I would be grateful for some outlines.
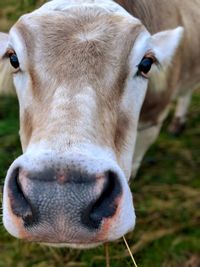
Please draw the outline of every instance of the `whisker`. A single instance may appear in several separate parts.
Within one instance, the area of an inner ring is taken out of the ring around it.
[[[110,263],[109,252],[109,247],[108,243],[105,243],[104,245],[105,251],[106,263],[106,267],[110,267]]]
[[[125,236],[123,236],[123,239],[125,244],[127,248],[131,258],[133,262],[135,267],[138,267],[136,263],[132,253],[128,244],[125,238]]]

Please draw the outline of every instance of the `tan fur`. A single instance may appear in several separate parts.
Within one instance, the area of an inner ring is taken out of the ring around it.
[[[122,97],[128,72],[127,59],[136,38],[142,29],[142,24],[131,24],[129,20],[118,15],[107,13],[100,8],[79,8],[63,11],[55,11],[49,14],[31,15],[24,16],[14,25],[20,33],[25,44],[30,80],[30,87],[26,94],[28,98],[33,100],[25,109],[21,104],[21,140],[24,151],[29,143],[36,143],[45,139],[49,141],[59,133],[63,133],[65,145],[83,141],[88,141],[96,144],[110,147],[115,151],[116,155],[120,155],[121,151],[126,145],[126,136],[131,123],[130,114],[122,113],[118,107]],[[159,117],[163,110],[167,107],[174,96],[183,91],[187,91],[189,87],[193,88],[200,76],[199,53],[200,39],[193,25],[198,22],[194,19],[198,16],[199,0],[193,0],[192,5],[185,0],[181,2],[174,0],[165,1],[155,0],[150,1],[144,0],[138,1],[119,0],[118,3],[125,7],[133,16],[138,17],[151,33],[173,28],[179,25],[183,25],[185,29],[185,35],[184,40],[173,61],[170,69],[149,80],[149,88],[141,111],[140,122],[147,122],[158,123]],[[82,109],[85,104],[84,95],[88,95],[95,104],[91,111],[91,116],[84,116]],[[46,75],[44,80],[40,70]],[[60,104],[59,99],[67,99]],[[87,86],[93,87],[88,91]],[[159,83],[162,88],[159,91]]]
[[[21,138],[23,141],[23,147],[26,147],[30,140],[32,133],[34,125],[33,124],[32,117],[31,113],[27,110],[24,110],[23,115],[23,120],[19,123],[22,125],[21,132]]]
[[[72,171],[78,169],[78,175],[93,173],[92,177],[100,175],[107,179],[105,172],[113,172],[115,180],[119,179],[122,188],[122,192],[116,201],[117,208],[116,215],[104,218],[100,229],[90,233],[85,229],[77,224],[77,228],[66,221],[61,211],[61,216],[55,219],[56,227],[46,224],[46,220],[39,222],[30,231],[18,233],[18,227],[24,230],[24,226],[17,221],[11,219],[17,214],[5,208],[8,202],[4,201],[4,223],[7,228],[14,236],[37,241],[69,243],[73,241],[74,245],[89,242],[109,241],[121,236],[134,227],[135,217],[131,194],[128,183],[131,173],[131,163],[135,147],[139,150],[136,158],[139,163],[143,155],[145,139],[145,150],[153,142],[158,135],[163,118],[168,111],[168,105],[174,96],[182,89],[187,90],[189,85],[193,85],[199,76],[198,51],[191,46],[190,39],[194,37],[194,44],[197,48],[199,44],[191,23],[188,28],[190,17],[184,10],[188,3],[184,1],[184,5],[178,4],[178,0],[161,1],[155,0],[118,1],[133,15],[140,18],[142,22],[131,17],[124,11],[110,1],[87,1],[72,2],[52,2],[41,10],[25,15],[19,20],[11,31],[10,35],[13,39],[13,45],[21,65],[15,77],[15,81],[20,105],[20,133],[23,150],[23,155],[16,160],[9,169],[4,188],[4,200],[9,197],[9,182],[16,167],[22,169],[30,169],[30,177],[26,174],[18,177],[25,195],[25,190],[28,183],[34,183],[34,172],[42,182],[43,176],[49,179],[53,178],[44,168],[56,168],[60,175],[59,180],[60,185],[65,182],[66,168]],[[150,80],[147,95],[142,110],[140,122],[144,122],[144,126],[161,122],[158,126],[154,126],[143,135],[137,134],[138,119],[140,110],[147,88],[147,80],[138,73],[138,64],[145,55],[155,48],[155,54],[164,64],[170,60],[181,39],[182,33],[181,28],[151,37],[146,30],[142,23],[153,33],[180,25],[186,26],[185,38],[169,70],[165,70]],[[98,191],[96,200],[101,199],[101,186],[97,183]],[[168,39],[170,44],[170,53],[164,54]],[[135,146],[135,142],[139,135],[141,139]],[[139,165],[136,160],[135,171],[136,172]],[[34,169],[41,170],[42,177]],[[80,233],[76,233],[75,229],[81,228]],[[193,72],[193,80],[188,79]],[[163,90],[158,90],[160,84]],[[198,1],[193,0],[195,6]],[[184,55],[189,51],[191,55]],[[61,3],[63,8],[58,9]],[[191,70],[194,64],[195,71]]]
[[[98,114],[98,122],[94,115],[93,131],[84,138],[96,143],[110,146],[120,153],[125,133],[124,122],[128,125],[128,119],[121,119],[126,116],[117,115],[117,106],[126,77],[126,68],[125,64],[134,40],[140,30],[140,25],[131,28],[125,20],[122,24],[122,18],[114,15],[108,16],[100,10],[91,11],[88,7],[88,11],[83,13],[79,9],[79,13],[70,11],[69,18],[66,14],[58,11],[56,15],[40,16],[32,19],[38,28],[37,35],[22,19],[16,24],[26,44],[29,59],[32,63],[29,70],[32,84],[32,93],[36,100],[30,109],[34,110],[34,132],[31,142],[36,142],[44,138],[46,134],[40,127],[50,127],[50,136],[55,135],[57,127],[56,123],[48,121],[44,117],[49,108],[45,112],[41,110],[44,105],[43,98],[50,103],[56,87],[66,81],[66,85],[68,97],[72,99],[76,93],[80,93],[80,88],[90,83],[95,89],[97,109],[94,113]],[[178,91],[185,90],[189,87],[193,87],[199,77],[200,70],[198,60],[200,51],[192,47],[200,45],[200,41],[192,25],[196,22],[194,13],[199,5],[198,1],[193,1],[193,7],[187,10],[187,1],[182,2],[172,1],[135,1],[117,1],[135,16],[140,18],[148,30],[152,33],[181,25],[185,26],[185,39],[172,63],[171,69],[167,72],[164,83],[166,83],[164,90],[155,90],[155,82],[159,79],[150,80],[148,92],[141,112],[140,121],[145,122],[151,121],[156,124],[160,115]],[[36,69],[38,58],[42,59],[43,67],[46,73],[48,72],[50,77],[56,77],[54,88],[46,89],[47,85],[42,79]],[[61,107],[64,113],[75,121],[83,119],[80,113],[76,108],[77,102],[71,102],[75,105],[66,111]],[[25,128],[33,129],[29,124],[23,128],[27,132],[31,132]],[[89,31],[93,39],[86,37]],[[112,75],[112,81],[105,80]],[[188,81],[189,76],[193,77],[192,82]],[[102,91],[107,92],[107,95],[102,95]],[[73,129],[69,131],[75,135]],[[98,131],[98,140],[95,138]],[[42,115],[38,116],[36,110]],[[112,42],[115,37],[117,42]],[[29,43],[30,39],[35,41]],[[114,142],[112,136],[116,137]],[[68,140],[67,143],[74,142]],[[68,129],[64,127],[63,131]],[[65,119],[63,114],[63,122]]]
[[[11,63],[3,61],[5,62],[0,62],[0,91],[1,95],[7,95],[7,94],[11,95],[15,95],[15,92],[12,80],[12,76],[10,72],[10,64]]]
[[[8,38],[7,34],[1,33],[0,34],[0,73],[0,91],[1,95],[7,94],[11,94],[11,96],[14,92],[14,89],[12,79],[11,69],[9,60],[5,58],[5,55],[4,55],[7,44]]]
[[[97,9],[96,11],[88,9],[83,12],[79,11],[79,14],[71,12],[69,17],[65,13],[59,12],[51,17],[51,13],[47,16],[40,16],[32,19],[38,28],[37,34],[26,23],[23,19],[17,23],[17,27],[25,41],[28,57],[32,89],[31,93],[34,100],[28,108],[26,115],[22,111],[22,143],[25,150],[28,144],[27,140],[33,143],[43,140],[51,140],[52,137],[58,135],[58,131],[64,134],[64,143],[72,145],[75,142],[83,140],[96,144],[111,147],[118,154],[122,148],[124,138],[127,133],[128,120],[128,114],[120,114],[118,108],[118,104],[122,96],[128,71],[127,60],[134,41],[142,28],[141,24],[131,24],[124,18],[114,15],[109,15]],[[92,85],[91,94],[91,102],[96,102],[95,108],[91,107],[92,119],[85,118],[81,110],[81,105],[88,104],[79,102],[77,96],[85,95],[88,91],[83,88]],[[55,77],[52,81],[52,87],[50,80],[45,81],[40,75],[38,67],[41,61],[43,71],[50,77]],[[87,39],[88,33],[93,33],[94,38]],[[59,99],[67,99],[63,103],[59,104]],[[32,114],[33,118],[29,119],[27,124],[28,114]],[[53,118],[58,112],[59,120]],[[79,37],[85,36],[86,41]],[[39,57],[40,62],[36,61]],[[63,89],[59,89],[60,85]],[[85,125],[80,129],[81,125]],[[29,41],[31,37],[32,42]]]
[[[156,80],[160,78],[150,81],[149,88],[143,106],[140,119],[141,122],[146,122],[150,121],[154,123],[158,121],[159,117],[162,112],[168,105],[173,98],[179,94],[185,94],[189,90],[196,89],[196,87],[200,82],[200,67],[199,63],[200,55],[200,35],[198,30],[200,26],[199,14],[200,0],[195,0],[189,1],[185,0],[181,1],[177,0],[170,0],[166,1],[156,0],[120,0],[114,1],[120,4],[134,16],[140,19],[141,21],[152,34],[161,31],[179,26],[183,26],[185,30],[184,35],[184,39],[174,58],[169,71],[167,74],[165,83],[166,83],[164,90],[155,90],[157,87]]]
[[[117,128],[115,134],[115,145],[118,153],[120,154],[121,150],[126,144],[124,143],[125,137],[130,129],[129,130],[130,126],[129,116],[128,118],[127,114],[121,112],[121,114],[119,114],[117,122]]]

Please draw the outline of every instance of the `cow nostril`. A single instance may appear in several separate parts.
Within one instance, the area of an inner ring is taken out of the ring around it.
[[[114,172],[110,171],[109,171],[105,173],[105,181],[103,189],[99,197],[94,201],[83,211],[82,218],[82,223],[89,228],[95,229],[99,228],[100,225],[103,219],[106,218],[112,217],[115,213],[117,209],[118,205],[117,201],[120,196],[122,192],[121,184],[120,183],[118,179],[118,177]]]
[[[33,223],[35,219],[33,215],[33,211],[31,205],[25,195],[23,191],[22,186],[19,180],[19,176],[20,170],[19,168],[15,170],[14,171],[8,184],[9,192],[9,197],[11,205],[11,208],[13,212],[17,217],[21,217],[23,219],[25,226],[27,226]]]

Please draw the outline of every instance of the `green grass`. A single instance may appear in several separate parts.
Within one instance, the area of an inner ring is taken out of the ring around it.
[[[128,242],[133,250],[138,267],[189,267],[189,265],[184,265],[188,259],[198,258],[200,254],[200,178],[200,93],[196,92],[193,98],[192,104],[190,108],[188,125],[186,130],[181,137],[175,138],[169,135],[166,130],[167,122],[159,138],[146,155],[137,177],[131,184],[137,216],[137,222],[136,229],[127,235]],[[16,239],[10,236],[5,230],[2,224],[0,226],[0,267],[55,267],[72,266],[101,267],[105,266],[104,248],[102,246],[95,249],[84,251],[65,249],[55,249],[27,243]],[[18,116],[18,103],[16,98],[6,97],[0,97],[0,180],[2,184],[9,166],[16,157],[21,154],[20,144],[18,134],[19,127]],[[111,267],[120,267],[133,266],[122,239],[114,243],[110,244]],[[0,13],[12,23],[22,12],[21,8],[29,10],[33,7],[28,6],[28,1],[23,1],[10,0],[0,2]],[[200,265],[191,265],[191,267],[196,267]]]

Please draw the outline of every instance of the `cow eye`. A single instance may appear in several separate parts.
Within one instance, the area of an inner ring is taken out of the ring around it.
[[[138,74],[142,75],[143,77],[148,78],[148,74],[152,66],[155,61],[153,58],[149,57],[144,57],[138,66]]]
[[[16,69],[18,69],[20,65],[18,59],[18,58],[15,52],[11,52],[13,53],[8,53],[8,57],[9,55],[11,65]]]
[[[16,54],[12,54],[10,57],[10,62],[12,66],[16,69],[19,68],[19,63],[18,58]]]

